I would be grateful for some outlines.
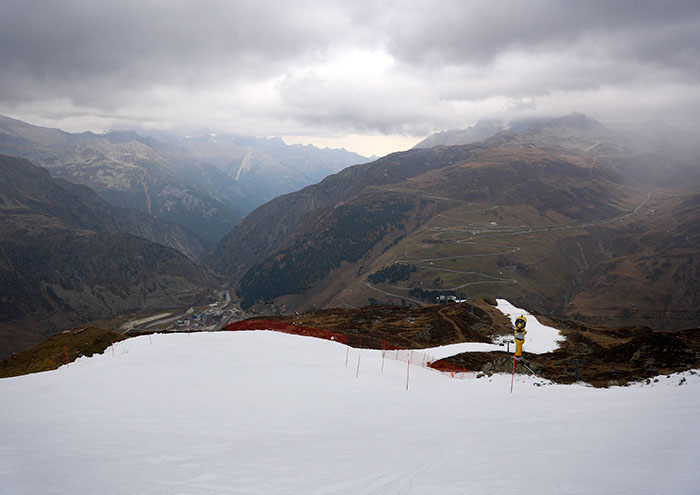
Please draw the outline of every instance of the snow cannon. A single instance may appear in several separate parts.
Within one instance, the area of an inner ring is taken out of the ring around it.
[[[525,334],[527,333],[525,329],[526,324],[526,320],[525,316],[519,316],[515,321],[515,325],[516,329],[514,333],[514,337],[516,346],[515,353],[515,357],[519,359],[522,358],[522,350],[525,339]]]

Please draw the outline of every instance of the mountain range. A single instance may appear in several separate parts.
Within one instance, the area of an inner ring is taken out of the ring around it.
[[[562,118],[515,122],[485,140],[463,145],[422,147],[349,168],[299,192],[280,197],[255,210],[218,243],[205,259],[206,264],[225,276],[247,308],[297,310],[331,306],[362,305],[374,301],[414,303],[433,300],[438,294],[455,294],[470,298],[503,296],[551,316],[572,316],[615,325],[638,324],[677,328],[700,324],[697,243],[699,217],[697,187],[700,183],[699,150],[695,140],[666,126],[609,127],[577,113]],[[394,269],[402,274],[398,281],[392,274]]]
[[[111,205],[136,209],[181,226],[195,234],[207,248],[216,242],[250,211],[276,196],[299,189],[347,166],[367,161],[365,157],[343,150],[318,149],[312,146],[286,145],[281,139],[249,138],[220,135],[208,135],[188,137],[162,133],[143,134],[132,131],[120,131],[98,134],[88,132],[77,134],[35,126],[0,115],[0,153],[25,158],[51,172],[52,176],[89,186]]]
[[[503,297],[548,316],[614,326],[645,325],[666,330],[699,326],[700,274],[697,245],[700,240],[700,149],[694,137],[662,124],[604,125],[579,113],[559,118],[479,124],[466,132],[446,132],[430,137],[414,149],[342,169],[313,185],[301,186],[359,156],[342,151],[285,145],[281,140],[211,135],[192,137],[127,132],[71,134],[0,118],[0,149],[32,160],[3,156],[0,160],[0,220],[3,226],[0,251],[2,353],[12,351],[73,324],[166,308],[185,309],[226,287],[247,312],[280,313],[375,303],[421,304],[449,294],[459,298]],[[255,209],[256,202],[276,194],[281,194]]]

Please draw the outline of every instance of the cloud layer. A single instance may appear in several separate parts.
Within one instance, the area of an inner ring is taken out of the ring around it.
[[[0,0],[0,113],[71,128],[100,130],[109,127],[174,127],[253,134],[341,136],[348,134],[399,134],[421,136],[435,130],[467,126],[481,118],[503,118],[580,111],[609,122],[660,118],[684,127],[696,127],[700,106],[700,5],[697,1],[475,1],[453,0],[415,1],[320,1],[128,0],[95,2],[38,0],[30,2]]]

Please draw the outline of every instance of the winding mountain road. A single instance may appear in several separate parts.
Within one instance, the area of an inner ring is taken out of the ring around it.
[[[407,247],[404,253],[404,257],[395,259],[394,263],[409,263],[419,268],[479,277],[489,280],[473,281],[447,288],[443,287],[432,289],[434,290],[455,291],[470,286],[488,284],[519,284],[519,280],[472,271],[462,271],[439,266],[435,264],[444,261],[471,258],[478,258],[511,254],[522,250],[517,246],[496,244],[478,241],[489,239],[530,234],[534,234],[571,229],[579,229],[609,224],[617,221],[621,221],[638,214],[639,210],[650,201],[655,191],[648,191],[646,198],[642,201],[629,213],[598,221],[583,222],[547,225],[540,227],[514,226],[502,226],[498,227],[487,225],[472,224],[474,228],[468,229],[445,229],[433,234],[431,238],[445,242],[450,242],[443,239],[445,235],[468,234],[464,239],[458,239],[453,241],[455,245],[470,246],[485,246],[501,249],[494,252],[473,253],[460,255],[426,258],[411,258]],[[499,206],[488,207],[474,203],[435,196],[422,195],[425,199],[443,200],[484,207],[478,210],[469,211],[464,214],[469,214],[497,209]],[[368,288],[384,295],[407,300],[418,303],[419,302],[404,295],[388,292],[378,288],[366,282]],[[464,222],[464,218],[441,214],[438,217]],[[392,288],[401,291],[409,291],[413,288],[394,287]],[[584,262],[588,266],[583,253],[583,249],[579,246]],[[425,249],[436,249],[427,246]],[[545,257],[536,260],[542,261]]]

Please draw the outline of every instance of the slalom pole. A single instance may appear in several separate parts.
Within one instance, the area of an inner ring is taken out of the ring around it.
[[[381,372],[383,373],[384,368],[384,364],[386,351],[385,340],[382,340],[382,363]]]
[[[516,364],[516,356],[514,353],[513,362],[513,367],[511,384],[510,393],[512,393],[513,389],[514,376]]]
[[[362,353],[358,354],[358,361],[357,365],[356,378],[359,378],[359,372],[360,366],[361,354]]]
[[[149,340],[151,346],[152,344],[152,342],[151,331],[149,331]]]
[[[407,367],[407,373],[406,388],[407,392],[409,389],[409,381],[410,367],[411,361],[409,357]]]
[[[113,339],[110,339],[111,344],[111,348],[113,356],[113,358],[115,357],[114,354]]]
[[[64,346],[65,353],[66,359],[66,366],[69,367],[69,363],[67,350],[67,346]]]
[[[349,347],[350,346],[346,347],[346,352],[345,367],[347,367],[348,363],[349,351]]]

